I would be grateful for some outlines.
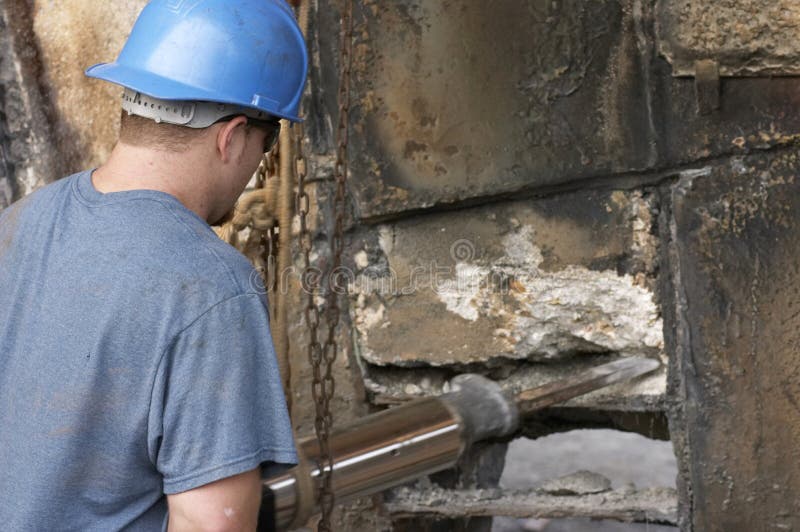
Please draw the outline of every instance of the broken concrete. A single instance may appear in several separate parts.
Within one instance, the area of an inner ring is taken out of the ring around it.
[[[436,518],[462,516],[504,516],[522,518],[541,518],[582,517],[597,519],[611,519],[628,522],[642,522],[654,524],[677,524],[677,499],[675,490],[667,488],[648,488],[641,490],[624,488],[583,495],[551,495],[535,490],[480,490],[444,490],[436,487],[425,490],[402,488],[394,491],[385,508],[396,518],[425,515]]]
[[[602,475],[588,471],[582,470],[569,475],[545,481],[537,488],[540,492],[551,495],[561,496],[570,495],[568,496],[584,495],[607,492],[611,489],[611,481]]]
[[[351,310],[358,337],[358,355],[371,365],[408,367],[483,364],[491,365],[514,360],[543,361],[562,359],[577,354],[617,353],[657,356],[662,352],[662,327],[658,309],[645,281],[653,268],[654,252],[651,206],[639,193],[612,192],[568,195],[557,200],[510,203],[382,226],[362,239],[365,245],[354,254],[356,274],[351,285]],[[574,216],[575,209],[584,209],[583,216]],[[407,338],[401,345],[395,341],[398,337]]]
[[[516,393],[569,377],[601,363],[609,361],[609,357],[576,357],[556,364],[501,364],[491,368],[475,365],[468,368],[401,368],[373,366],[361,367],[364,374],[364,386],[372,395],[371,401],[376,404],[398,404],[421,397],[438,395],[449,391],[449,379],[459,371],[479,372],[494,380],[511,393]],[[563,405],[563,409],[637,412],[659,412],[664,410],[664,396],[666,389],[666,366],[653,374],[629,382],[617,384],[570,400]]]

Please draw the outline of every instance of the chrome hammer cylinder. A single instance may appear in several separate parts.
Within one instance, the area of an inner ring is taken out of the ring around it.
[[[433,398],[421,399],[364,418],[333,433],[329,443],[334,460],[332,486],[337,502],[368,495],[453,466],[465,449],[476,441],[509,435],[516,431],[520,417],[530,416],[537,411],[603,387],[652,372],[660,367],[660,362],[649,358],[628,357],[591,368],[581,373],[509,396],[496,383],[478,375],[461,375],[451,381],[452,392]],[[274,520],[273,526],[282,531],[308,517],[308,513],[314,511],[319,479],[319,450],[316,440],[312,438],[299,442],[302,464],[284,474],[264,481],[264,504],[272,507],[262,509],[262,514]]]
[[[422,399],[366,417],[332,434],[330,441],[331,452],[335,459],[332,480],[337,503],[378,492],[428,474],[452,467],[466,448],[476,441],[511,434],[518,428],[519,414],[513,398],[505,394],[496,383],[478,375],[461,375],[451,382],[452,392],[433,398]],[[319,449],[315,438],[299,441],[300,453],[308,462],[308,468],[296,467],[285,474],[265,480],[265,490],[271,491],[277,530],[284,530],[293,522],[300,504],[300,475],[311,475],[315,489],[319,475]],[[303,495],[314,497],[314,492]]]

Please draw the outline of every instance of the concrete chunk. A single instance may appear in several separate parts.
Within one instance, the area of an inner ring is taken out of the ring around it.
[[[663,346],[660,314],[646,280],[652,266],[654,242],[647,239],[651,228],[650,204],[638,193],[596,193],[588,192],[547,200],[518,202],[385,225],[365,237],[366,252],[371,266],[359,271],[351,286],[351,310],[358,335],[358,352],[365,361],[377,365],[412,366],[421,364],[435,366],[525,360],[538,361],[558,359],[577,354],[617,353],[659,356]]]
[[[552,495],[584,495],[596,493],[602,493],[611,490],[611,480],[598,473],[582,470],[569,475],[546,481],[538,486],[539,491]]]

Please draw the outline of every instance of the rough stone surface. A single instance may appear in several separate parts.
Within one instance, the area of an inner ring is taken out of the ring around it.
[[[681,0],[659,0],[658,7],[661,52],[671,61],[677,75],[694,75],[694,61],[700,59],[713,59],[719,62],[721,75],[797,75],[800,71],[800,45],[800,24],[800,6],[795,0],[728,0],[709,2],[688,2]]]
[[[445,490],[461,490],[470,488],[491,489],[497,488],[504,469],[507,445],[503,443],[478,443],[465,451],[453,470],[440,472],[415,483],[412,489],[425,494],[430,488],[436,493]],[[433,522],[424,515],[415,518],[412,513],[405,518],[395,522],[394,532],[436,532],[446,530],[456,530],[466,532],[490,532],[492,525],[492,515],[471,515],[467,513],[460,514],[454,513],[440,518]],[[394,498],[393,494],[389,493],[389,499]]]
[[[789,494],[800,491],[800,453],[796,443],[800,430],[797,352],[800,347],[800,255],[797,244],[800,240],[800,162],[795,148],[766,155],[735,158],[710,168],[706,174],[681,179],[674,188],[671,253],[676,327],[668,336],[675,353],[673,372],[680,380],[671,387],[679,406],[673,413],[677,452],[683,475],[681,479],[683,530],[791,530],[800,527],[800,501]]]
[[[611,192],[571,194],[556,200],[510,203],[379,226],[373,234],[364,237],[364,246],[354,255],[354,264],[369,264],[359,270],[352,284],[352,308],[360,357],[371,364],[400,366],[488,364],[511,360],[552,360],[582,353],[660,354],[662,347],[662,327],[659,312],[645,280],[653,267],[651,204],[638,193]]]
[[[55,110],[55,130],[68,173],[97,165],[105,160],[116,142],[120,111],[119,101],[122,90],[114,85],[85,77],[83,71],[94,63],[115,61],[141,8],[146,4],[146,0],[128,0],[109,2],[87,2],[83,0],[38,0],[33,3],[33,27],[43,67],[41,75],[43,84]]]
[[[597,519],[613,519],[630,522],[639,522],[676,524],[677,507],[675,490],[667,488],[650,488],[639,490],[622,488],[597,494],[556,496],[538,493],[534,490],[493,490],[481,489],[453,491],[449,492],[441,489],[415,490],[404,488],[395,492],[395,497],[387,503],[387,510],[397,517],[417,514],[441,517],[464,516],[498,516],[552,518],[571,516],[589,517]]]
[[[41,62],[32,29],[30,6],[25,0],[0,0],[0,210],[37,188],[58,178],[62,166],[51,129],[51,108],[40,87]]]

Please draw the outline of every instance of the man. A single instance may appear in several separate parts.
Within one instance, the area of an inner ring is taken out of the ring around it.
[[[104,166],[59,181],[32,194],[0,215],[0,529],[12,531],[99,530],[253,530],[259,514],[261,469],[264,464],[293,464],[296,456],[268,326],[264,292],[250,263],[217,238],[209,226],[229,212],[277,134],[279,117],[295,121],[307,70],[305,43],[291,11],[283,0],[154,0],[143,10],[117,62],[90,68],[86,74],[125,86],[120,140]]]

